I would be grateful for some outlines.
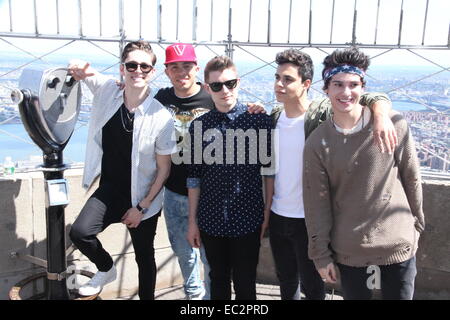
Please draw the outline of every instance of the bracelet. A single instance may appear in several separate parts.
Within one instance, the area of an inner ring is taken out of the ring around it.
[[[142,213],[144,210],[145,209],[141,207],[139,203],[136,205],[136,209],[140,212]]]

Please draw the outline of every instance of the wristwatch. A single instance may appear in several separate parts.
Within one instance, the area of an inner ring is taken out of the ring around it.
[[[142,208],[139,203],[136,205],[136,209],[141,213],[144,214],[147,209],[148,208]]]

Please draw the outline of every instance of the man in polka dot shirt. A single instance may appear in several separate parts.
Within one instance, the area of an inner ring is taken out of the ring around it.
[[[193,121],[189,129],[191,142],[191,161],[187,183],[189,198],[189,224],[187,238],[193,247],[198,248],[203,244],[210,265],[211,291],[211,300],[231,300],[231,281],[232,279],[237,300],[256,300],[255,282],[261,237],[268,223],[264,218],[264,205],[262,188],[261,169],[272,166],[271,155],[272,120],[265,114],[253,114],[247,113],[247,107],[237,100],[240,79],[234,64],[228,57],[223,56],[210,59],[205,69],[206,90],[210,93],[216,108]]]

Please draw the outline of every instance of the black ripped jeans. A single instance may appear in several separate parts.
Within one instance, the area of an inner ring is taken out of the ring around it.
[[[80,251],[94,263],[99,271],[108,271],[113,265],[113,261],[110,255],[103,247],[97,236],[100,233],[113,223],[119,223],[124,214],[131,206],[130,198],[117,193],[113,188],[104,185],[99,187],[96,191],[86,203],[70,230],[70,238]],[[157,269],[154,254],[154,239],[156,232],[157,222],[161,212],[141,222],[137,228],[128,228],[131,238],[135,253],[135,258],[138,266],[139,280],[139,296],[141,300],[153,300],[156,281],[156,273]]]

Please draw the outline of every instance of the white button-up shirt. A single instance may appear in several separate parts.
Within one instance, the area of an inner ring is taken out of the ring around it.
[[[169,155],[176,152],[176,141],[173,120],[169,111],[155,99],[150,94],[141,105],[136,108],[134,122],[131,159],[132,157],[131,172],[131,199],[133,207],[147,195],[156,176],[156,155]],[[88,189],[100,174],[103,151],[102,146],[102,128],[123,104],[123,90],[120,90],[115,81],[100,74],[88,77],[84,81],[94,96],[89,124],[83,180],[83,187]],[[151,203],[142,220],[152,217],[161,210],[163,199],[163,191],[161,191]]]

